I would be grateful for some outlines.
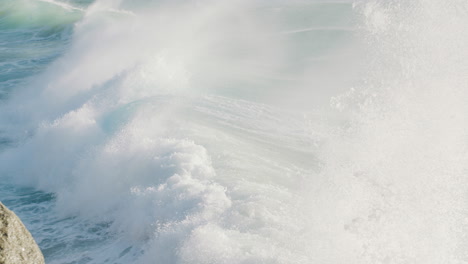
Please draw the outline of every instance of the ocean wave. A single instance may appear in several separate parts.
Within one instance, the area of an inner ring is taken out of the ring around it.
[[[0,12],[7,28],[49,27],[73,25],[66,38],[70,45],[36,75],[29,71],[29,79],[1,104],[2,133],[10,142],[0,153],[0,173],[10,186],[32,186],[40,192],[25,196],[30,203],[16,205],[34,225],[47,260],[52,263],[80,262],[89,263],[464,263],[465,257],[466,131],[465,103],[466,93],[466,53],[463,48],[468,38],[464,28],[466,4],[459,1],[360,1],[353,4],[346,1],[318,2],[212,1],[102,1],[92,2],[23,1],[9,4],[9,12]],[[2,192],[14,197],[24,191],[3,187]],[[36,10],[30,22],[25,17],[32,7]],[[37,215],[46,216],[43,220],[33,220]],[[22,40],[29,45],[32,39]]]

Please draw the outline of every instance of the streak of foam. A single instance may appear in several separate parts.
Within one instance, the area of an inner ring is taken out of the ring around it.
[[[85,10],[85,9],[78,7],[76,7],[72,5],[62,2],[51,0],[37,0],[43,2],[44,2],[55,5],[70,11],[79,11],[84,12]]]

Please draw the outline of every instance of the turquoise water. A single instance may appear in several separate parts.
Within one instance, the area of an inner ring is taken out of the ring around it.
[[[24,84],[26,78],[39,73],[63,52],[69,41],[72,33],[73,23],[79,20],[82,15],[80,11],[67,11],[60,7],[55,6],[45,2],[19,1],[8,1],[4,0],[0,8],[0,26],[2,30],[0,34],[0,56],[1,60],[0,71],[0,93],[2,99],[8,96],[11,90]]]
[[[7,0],[0,0],[0,200],[20,216],[42,249],[47,263],[100,263],[225,264],[396,263],[467,263],[466,240],[467,147],[466,80],[468,5],[462,1],[378,1],[227,1]]]

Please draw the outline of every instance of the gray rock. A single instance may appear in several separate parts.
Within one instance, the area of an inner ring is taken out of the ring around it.
[[[38,246],[29,232],[17,216],[0,202],[0,264],[44,264],[44,258]]]

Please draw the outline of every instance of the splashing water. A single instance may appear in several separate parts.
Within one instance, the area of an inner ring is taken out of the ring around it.
[[[435,1],[281,1],[67,1],[0,1],[5,8],[0,10],[1,51],[8,55],[1,67],[0,156],[0,200],[18,211],[39,242],[48,263],[467,263],[466,146],[467,125],[465,111],[468,33],[464,29],[468,19],[468,4],[461,0]],[[17,35],[19,46],[8,40]],[[11,73],[23,72],[16,78]]]

